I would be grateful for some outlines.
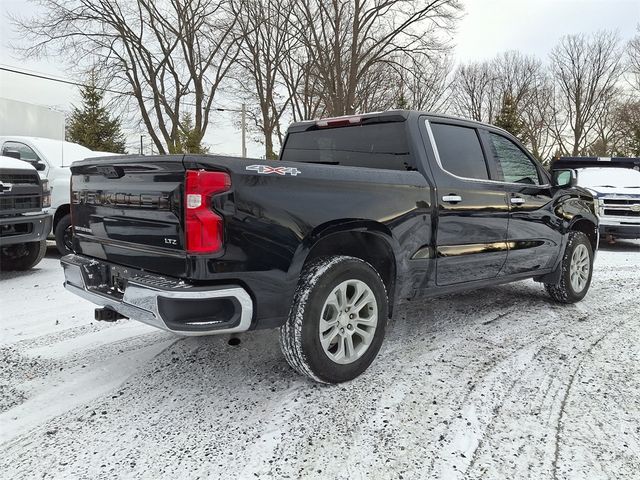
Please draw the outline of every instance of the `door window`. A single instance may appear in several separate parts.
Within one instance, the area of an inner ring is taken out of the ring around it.
[[[491,143],[496,160],[499,174],[501,173],[505,182],[538,185],[540,184],[540,178],[538,170],[533,161],[512,141],[498,134],[490,133]]]
[[[442,167],[446,171],[460,177],[485,180],[489,178],[487,166],[476,129],[454,125],[437,123],[430,123]]]
[[[13,142],[9,141],[4,143],[2,150],[2,154],[5,155],[7,151],[19,151],[21,159],[33,163],[38,161],[39,159],[36,153],[28,146],[22,143],[18,142]]]

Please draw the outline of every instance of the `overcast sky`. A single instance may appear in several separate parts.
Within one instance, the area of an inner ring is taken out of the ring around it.
[[[633,36],[640,21],[640,0],[464,0],[465,14],[459,23],[455,41],[455,59],[462,62],[491,58],[501,52],[514,48],[526,54],[532,54],[544,59],[563,34],[589,33],[602,29],[616,30],[622,39],[627,40]],[[0,71],[0,96],[52,107],[67,112],[73,103],[79,103],[77,88],[44,80],[40,80]],[[16,59],[8,44],[20,40],[9,24],[7,13],[19,13],[29,15],[35,11],[30,2],[17,0],[0,0],[1,27],[0,32],[0,64],[68,78],[68,74],[64,65],[53,60],[28,60]],[[219,153],[240,154],[240,133],[234,123],[232,113],[217,113],[205,139],[211,146],[211,150]],[[249,155],[262,155],[262,146],[251,142],[248,147]],[[225,104],[225,99],[220,98],[219,104]]]

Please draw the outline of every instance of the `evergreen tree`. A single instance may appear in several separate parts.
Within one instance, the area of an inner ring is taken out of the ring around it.
[[[203,146],[202,145],[198,133],[195,129],[192,115],[189,113],[183,113],[180,124],[180,130],[178,135],[178,139],[176,143],[176,153],[191,153],[195,154],[204,153],[208,153],[208,148]]]
[[[409,109],[409,104],[403,93],[401,92],[396,102],[396,108],[399,109]]]
[[[510,133],[520,140],[524,141],[525,125],[520,116],[515,103],[510,95],[506,94],[503,98],[501,108],[495,120],[494,124]]]
[[[96,85],[96,72],[91,72],[89,76],[89,82],[80,89],[82,97],[82,108],[74,107],[67,129],[66,136],[68,141],[80,144],[92,150],[119,153],[125,153],[125,141],[121,129],[120,119],[112,117],[103,105],[104,94]]]

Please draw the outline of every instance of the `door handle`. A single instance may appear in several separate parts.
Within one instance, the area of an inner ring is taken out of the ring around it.
[[[519,204],[523,204],[525,203],[525,199],[521,197],[511,197],[510,199],[510,203],[515,205]]]
[[[462,197],[458,195],[451,194],[449,195],[445,195],[442,197],[442,201],[444,202],[453,203],[461,202],[462,201]]]

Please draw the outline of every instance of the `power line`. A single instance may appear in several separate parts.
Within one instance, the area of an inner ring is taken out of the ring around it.
[[[52,77],[41,73],[22,71],[4,65],[0,65],[0,70],[21,75],[42,79],[75,86],[80,87],[86,87],[86,85],[81,83],[65,79]],[[123,92],[97,86],[94,87],[103,91],[120,95],[132,95],[132,93]]]
[[[21,70],[17,70],[16,68],[2,64],[0,64],[0,70],[12,73],[31,77],[60,83],[80,87],[87,87],[87,85],[82,83],[62,78],[58,78],[38,72]],[[96,85],[95,88],[112,94],[133,96],[133,92],[124,92],[102,87]],[[215,108],[214,106],[213,110],[223,112],[228,111],[235,112],[239,112],[242,110],[235,108],[237,109],[222,107]],[[196,105],[192,103],[183,102],[184,105],[195,107]],[[148,100],[153,100],[153,97],[141,97]]]

